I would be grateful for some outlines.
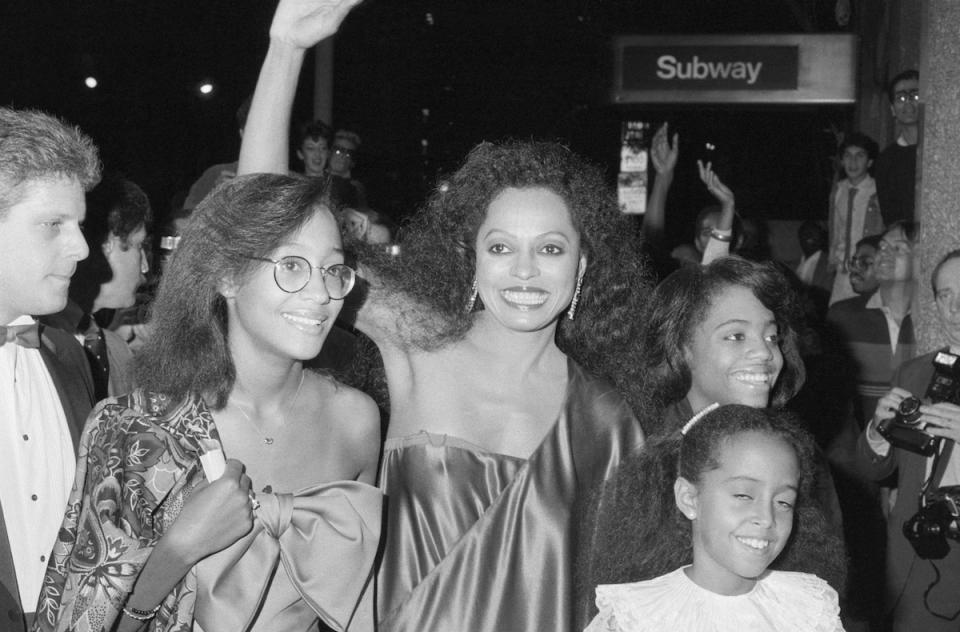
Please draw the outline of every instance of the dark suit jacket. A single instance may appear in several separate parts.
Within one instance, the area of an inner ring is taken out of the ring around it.
[[[866,440],[865,433],[861,433],[858,443],[858,455],[867,471],[875,480],[881,480],[896,471],[898,482],[897,500],[888,517],[887,562],[888,604],[898,604],[893,615],[897,625],[894,629],[934,631],[944,630],[957,631],[957,623],[938,619],[929,614],[924,606],[924,592],[936,579],[930,563],[917,557],[902,531],[903,524],[919,510],[919,492],[926,478],[927,457],[893,446],[885,458],[873,452]],[[960,578],[960,544],[949,538],[950,552],[946,558],[935,562],[942,579],[929,594],[930,605],[939,612],[952,614],[960,607],[960,593],[955,589]],[[932,361],[935,351],[902,364],[893,377],[892,385],[902,387],[919,398],[923,398],[934,371]]]
[[[76,451],[84,422],[93,405],[93,381],[82,346],[70,334],[41,324],[41,355],[58,393]],[[2,507],[0,507],[0,632],[20,632],[26,630],[26,623],[23,615],[24,609],[28,612],[33,612],[37,604],[20,604],[16,575],[7,535]]]
[[[827,251],[821,251],[821,255],[815,267],[811,285],[826,291],[828,293],[832,291],[834,281],[835,271],[829,268],[829,257]]]

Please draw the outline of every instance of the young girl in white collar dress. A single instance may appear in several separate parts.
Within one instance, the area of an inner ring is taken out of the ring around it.
[[[807,528],[796,532],[796,539],[823,528],[823,518],[808,504],[812,469],[812,439],[784,412],[741,405],[713,406],[694,417],[682,431],[646,447],[641,468],[652,489],[646,512],[637,524],[646,543],[646,558],[641,565],[652,579],[632,583],[597,586],[598,613],[585,632],[695,631],[700,632],[790,631],[819,632],[842,631],[837,594],[825,581],[812,574],[768,569],[789,541],[796,522],[804,521]]]

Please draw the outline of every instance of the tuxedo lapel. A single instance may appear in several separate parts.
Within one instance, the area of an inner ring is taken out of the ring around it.
[[[17,632],[26,631],[26,623],[23,618],[19,595],[19,591],[14,564],[8,541],[2,505],[0,505],[0,622],[3,622],[0,628]],[[12,626],[7,628],[2,626]]]
[[[58,329],[41,325],[41,355],[58,393],[75,449],[78,447],[80,434],[87,416],[95,403],[92,375],[82,347],[70,334]]]

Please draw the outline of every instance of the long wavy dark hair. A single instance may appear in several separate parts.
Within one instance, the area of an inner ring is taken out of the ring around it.
[[[268,256],[324,207],[317,202],[324,194],[323,180],[268,174],[256,174],[232,179],[219,186],[194,210],[178,247],[164,274],[152,312],[151,322],[153,330],[148,342],[136,357],[136,384],[150,391],[164,394],[177,400],[190,395],[201,396],[216,409],[224,407],[236,377],[234,364],[228,348],[226,302],[219,290],[226,279],[242,283],[260,262],[250,258]]]
[[[648,444],[625,461],[607,490],[611,521],[607,522],[601,535],[605,542],[617,544],[600,547],[593,562],[593,584],[634,582],[654,578],[691,563],[693,558],[691,521],[676,508],[673,485],[679,475],[696,484],[705,472],[719,467],[718,452],[724,442],[736,440],[743,432],[758,432],[782,439],[795,450],[800,466],[800,482],[795,508],[793,530],[784,550],[771,568],[813,573],[826,580],[842,595],[846,574],[846,556],[842,541],[828,531],[827,524],[813,497],[816,478],[814,441],[791,412],[731,404],[708,413],[683,435],[677,430]]]
[[[644,350],[641,360],[648,396],[655,409],[661,410],[685,397],[691,388],[691,374],[685,351],[691,343],[696,329],[704,320],[717,297],[731,286],[748,288],[764,306],[772,312],[777,323],[784,364],[771,393],[771,406],[783,407],[799,390],[805,379],[805,370],[798,346],[798,332],[802,314],[798,297],[785,276],[774,263],[750,261],[737,256],[729,256],[714,261],[705,266],[686,266],[673,272],[656,287],[642,319],[643,325],[639,346]],[[648,436],[672,432],[676,428],[656,428],[657,418],[649,422]]]
[[[475,274],[477,233],[492,200],[505,189],[541,187],[556,193],[565,201],[588,261],[574,321],[561,314],[556,339],[559,348],[589,371],[612,380],[635,408],[640,405],[639,340],[642,313],[652,288],[652,278],[641,256],[638,230],[630,218],[620,212],[611,188],[605,183],[599,170],[561,144],[535,141],[510,141],[497,144],[483,143],[472,149],[461,168],[440,183],[425,205],[402,230],[401,257],[379,256],[370,250],[362,261],[376,270],[387,287],[413,297],[430,321],[420,328],[424,334],[409,342],[419,348],[432,349],[462,338],[473,323],[473,315],[464,312]]]

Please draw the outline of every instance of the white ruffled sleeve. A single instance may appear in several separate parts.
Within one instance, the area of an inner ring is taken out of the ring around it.
[[[813,574],[783,571],[773,571],[760,583],[762,590],[757,592],[757,600],[771,612],[777,611],[782,620],[781,628],[791,630],[804,630],[810,632],[845,632],[841,622],[838,596],[835,590],[824,580]]]

